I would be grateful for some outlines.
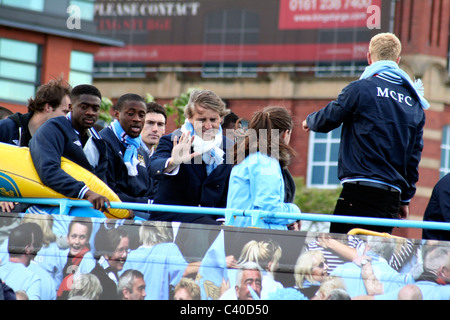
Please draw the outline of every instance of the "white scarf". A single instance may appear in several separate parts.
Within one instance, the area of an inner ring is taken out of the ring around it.
[[[186,118],[184,125],[180,128],[182,133],[190,131],[192,135],[196,135],[192,144],[194,151],[202,154],[202,160],[208,165],[213,165],[214,168],[218,165],[223,163],[223,158],[224,152],[221,147],[223,139],[222,130],[221,126],[219,126],[219,129],[213,139],[208,141],[203,140],[200,136],[195,133],[193,126]]]

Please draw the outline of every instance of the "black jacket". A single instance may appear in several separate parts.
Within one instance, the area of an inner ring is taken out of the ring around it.
[[[0,120],[0,142],[2,142],[19,146],[23,146],[27,147],[31,138],[31,135],[28,129],[28,124],[33,114],[32,112],[23,114],[16,113],[3,120]]]
[[[148,203],[148,199],[153,199],[154,195],[154,184],[149,173],[149,157],[147,152],[142,147],[138,149],[138,156],[140,163],[137,167],[138,175],[136,176],[129,176],[123,159],[126,149],[124,145],[119,141],[112,129],[108,127],[100,131],[103,140],[107,142],[108,162],[108,168],[106,176],[108,185],[119,197],[124,202],[129,202]]]
[[[409,92],[406,85],[400,85],[378,77],[372,77],[368,79],[354,81],[343,90],[336,100],[331,102],[324,108],[308,116],[307,123],[311,130],[317,132],[328,132],[343,125],[339,153],[338,175],[339,179],[352,178],[366,178],[378,180],[398,186],[402,191],[401,199],[406,202],[414,196],[416,189],[415,185],[418,180],[418,167],[423,147],[423,129],[425,122],[425,114],[417,96],[414,92]]]
[[[210,175],[207,175],[205,163],[200,159],[195,158],[188,164],[181,164],[178,174],[172,176],[164,174],[164,170],[167,159],[171,156],[173,145],[173,135],[180,135],[181,131],[177,130],[173,133],[162,137],[154,154],[150,159],[150,169],[151,175],[154,179],[158,179],[158,186],[154,201],[155,204],[162,204],[224,208],[226,204],[228,189],[228,182],[233,164],[226,164],[226,151],[224,155],[224,162],[212,171]],[[152,212],[152,219],[171,221],[192,222],[202,217],[201,215],[191,214],[166,213]],[[233,145],[232,141],[224,138],[224,144],[222,147],[225,151]]]

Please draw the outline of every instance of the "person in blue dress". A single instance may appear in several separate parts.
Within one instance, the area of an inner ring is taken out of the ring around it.
[[[287,230],[288,226],[299,221],[301,211],[297,205],[285,201],[286,186],[282,170],[289,165],[291,157],[295,155],[295,151],[289,145],[290,138],[293,126],[293,122],[289,113],[284,107],[268,107],[261,111],[255,112],[250,121],[244,136],[238,138],[235,150],[235,160],[236,164],[231,171],[227,201],[227,208],[246,210],[261,210],[273,213],[282,213],[299,214],[297,219],[279,219],[274,217],[259,219],[255,227]],[[252,226],[252,217],[237,216],[231,223],[235,226],[245,227]]]

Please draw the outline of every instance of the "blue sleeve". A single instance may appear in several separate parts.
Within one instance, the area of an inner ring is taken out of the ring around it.
[[[279,163],[275,159],[267,157],[260,157],[257,159],[258,163],[254,165],[249,165],[250,192],[252,197],[253,206],[255,210],[262,210],[277,213],[300,213],[300,209],[294,203],[284,203],[284,184]],[[287,225],[299,219],[286,219],[270,218],[264,218],[264,222],[270,224]],[[274,225],[271,229],[276,228]]]
[[[167,265],[169,270],[170,278],[170,285],[175,286],[182,278],[186,268],[188,265],[181,252],[178,247],[174,244],[171,243],[166,246],[167,252],[167,259],[168,257]]]
[[[171,157],[173,147],[172,134],[162,136],[157,147],[154,154],[150,158],[150,177],[157,179],[161,179],[165,178],[164,171],[167,160]]]
[[[19,142],[18,140],[19,140],[18,128],[14,121],[8,118],[7,118],[0,121],[0,142],[6,143],[9,144],[16,144],[12,141],[15,139]]]

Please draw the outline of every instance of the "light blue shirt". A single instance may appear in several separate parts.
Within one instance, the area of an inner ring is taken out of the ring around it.
[[[60,264],[61,256],[60,252],[62,251],[55,242],[51,242],[48,246],[42,247],[40,251],[39,251],[34,259],[35,264],[36,263],[43,269],[52,277],[55,288],[55,293],[58,288],[60,283],[62,280],[62,270],[58,267]]]
[[[41,249],[38,253],[34,260],[38,265],[48,273],[49,273],[53,280],[55,285],[55,290],[57,291],[63,279],[68,274],[63,274],[63,270],[67,262],[70,249],[68,248],[63,250],[59,248],[57,244],[53,242],[48,246]],[[95,266],[96,262],[91,250],[84,255],[80,265],[73,270],[82,273],[90,273]]]
[[[31,261],[29,267],[28,265],[28,269],[32,270],[34,272],[40,277],[41,281],[41,290],[40,299],[43,300],[56,300],[56,295],[55,284],[53,279],[50,274],[35,262]]]
[[[266,217],[258,222],[257,227],[269,229],[278,229],[285,230],[287,225],[301,219],[300,210],[297,205],[284,202],[285,192],[285,187],[281,169],[279,162],[275,159],[259,152],[248,155],[241,163],[233,167],[230,177],[228,194],[227,199],[227,208],[246,210],[260,210],[267,211],[271,213],[290,213],[299,214],[298,219],[282,219],[274,217]],[[247,227],[252,226],[251,217],[244,217],[236,216],[232,225],[240,227]]]
[[[144,278],[146,285],[146,300],[169,300],[169,289],[171,285],[174,286],[180,281],[188,264],[184,258],[177,245],[173,243],[161,243],[150,247],[146,247],[142,246],[130,252],[125,263],[121,274],[128,269],[133,269],[138,270],[144,274]]]
[[[372,265],[373,273],[378,280],[382,283],[385,294],[386,293],[397,290],[408,284],[414,283],[412,276],[408,274],[400,274],[391,267],[389,265],[386,260],[379,258],[379,260],[372,259]],[[349,262],[337,267],[331,274],[331,276],[337,276],[342,278],[346,286],[346,291],[352,298],[357,296],[368,295],[361,274],[361,267],[352,262]]]
[[[422,300],[450,300],[450,285],[440,285],[436,283],[428,281],[419,281],[414,284],[421,290],[422,294]],[[401,289],[401,288],[396,289],[396,290],[379,295],[376,295],[375,298],[377,300],[398,300],[398,295]]]
[[[25,291],[27,295],[30,300],[41,300],[41,280],[39,276],[34,272],[21,263],[15,263],[9,261],[0,267],[0,278],[10,287],[16,292],[20,290]]]

